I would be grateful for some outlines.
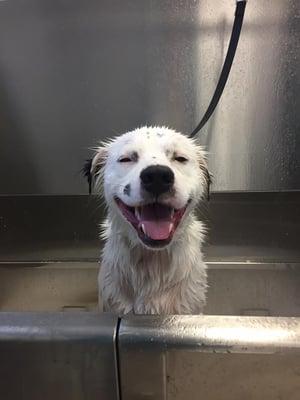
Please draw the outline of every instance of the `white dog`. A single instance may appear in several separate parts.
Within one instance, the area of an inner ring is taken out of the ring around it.
[[[95,177],[96,190],[103,192],[107,208],[107,218],[103,226],[103,237],[105,241],[99,278],[99,297],[102,301],[104,310],[122,314],[132,312],[138,314],[200,314],[205,304],[207,281],[205,264],[202,258],[201,247],[204,235],[204,225],[196,220],[193,210],[200,199],[206,195],[210,181],[203,150],[191,139],[173,130],[163,127],[144,127],[124,134],[99,146],[91,164],[91,175]]]

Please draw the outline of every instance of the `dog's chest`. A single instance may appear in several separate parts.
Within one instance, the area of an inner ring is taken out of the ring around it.
[[[151,254],[144,254],[131,265],[131,268],[126,268],[126,279],[122,279],[124,292],[124,295],[129,296],[129,299],[133,306],[133,310],[137,313],[156,313],[163,314],[178,313],[182,312],[182,308],[187,306],[188,300],[187,281],[182,279],[178,266],[174,264],[167,253],[160,252],[156,254],[153,252],[148,252]]]
[[[138,314],[196,314],[201,313],[205,301],[206,281],[205,265],[202,260],[201,249],[196,239],[192,235],[188,240],[175,242],[172,247],[168,249],[156,251],[146,249],[142,246],[132,246],[123,235],[110,235],[105,245],[102,262],[101,275],[99,281],[105,309],[119,313],[127,313],[132,311]]]
[[[143,251],[141,252],[134,252],[130,258],[130,266],[124,266],[122,273],[127,277],[127,284],[135,294],[141,293],[148,294],[152,294],[162,289],[162,287],[166,288],[167,284],[171,284],[170,280],[174,277],[172,273],[173,266],[167,252],[161,252]]]

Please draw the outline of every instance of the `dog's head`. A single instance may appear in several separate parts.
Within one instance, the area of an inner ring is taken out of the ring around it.
[[[204,153],[201,147],[196,145],[195,141],[179,133],[165,127],[143,127],[119,136],[110,142],[99,147],[90,165],[90,175],[95,176],[96,188],[103,192],[111,216],[120,219],[126,226],[125,230],[132,241],[141,241],[147,248],[162,248],[168,245],[179,232],[187,215],[195,206],[200,199],[208,195],[210,180],[210,176],[207,170]]]

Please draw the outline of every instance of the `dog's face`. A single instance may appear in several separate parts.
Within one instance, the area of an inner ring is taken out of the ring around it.
[[[108,144],[99,147],[93,160],[91,172],[102,174],[102,179],[98,176],[98,182],[102,182],[104,190],[105,199],[110,212],[127,224],[131,240],[137,240],[149,248],[163,248],[169,244],[180,229],[186,216],[196,204],[208,192],[209,178],[203,151],[194,141],[179,133],[167,128],[156,127],[152,128],[144,127],[118,137]]]

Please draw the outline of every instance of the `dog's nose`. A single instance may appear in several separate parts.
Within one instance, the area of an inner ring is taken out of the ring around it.
[[[140,177],[143,189],[152,194],[156,196],[164,193],[169,191],[172,187],[174,183],[174,175],[173,171],[169,167],[161,165],[153,165],[144,169],[141,173]]]

